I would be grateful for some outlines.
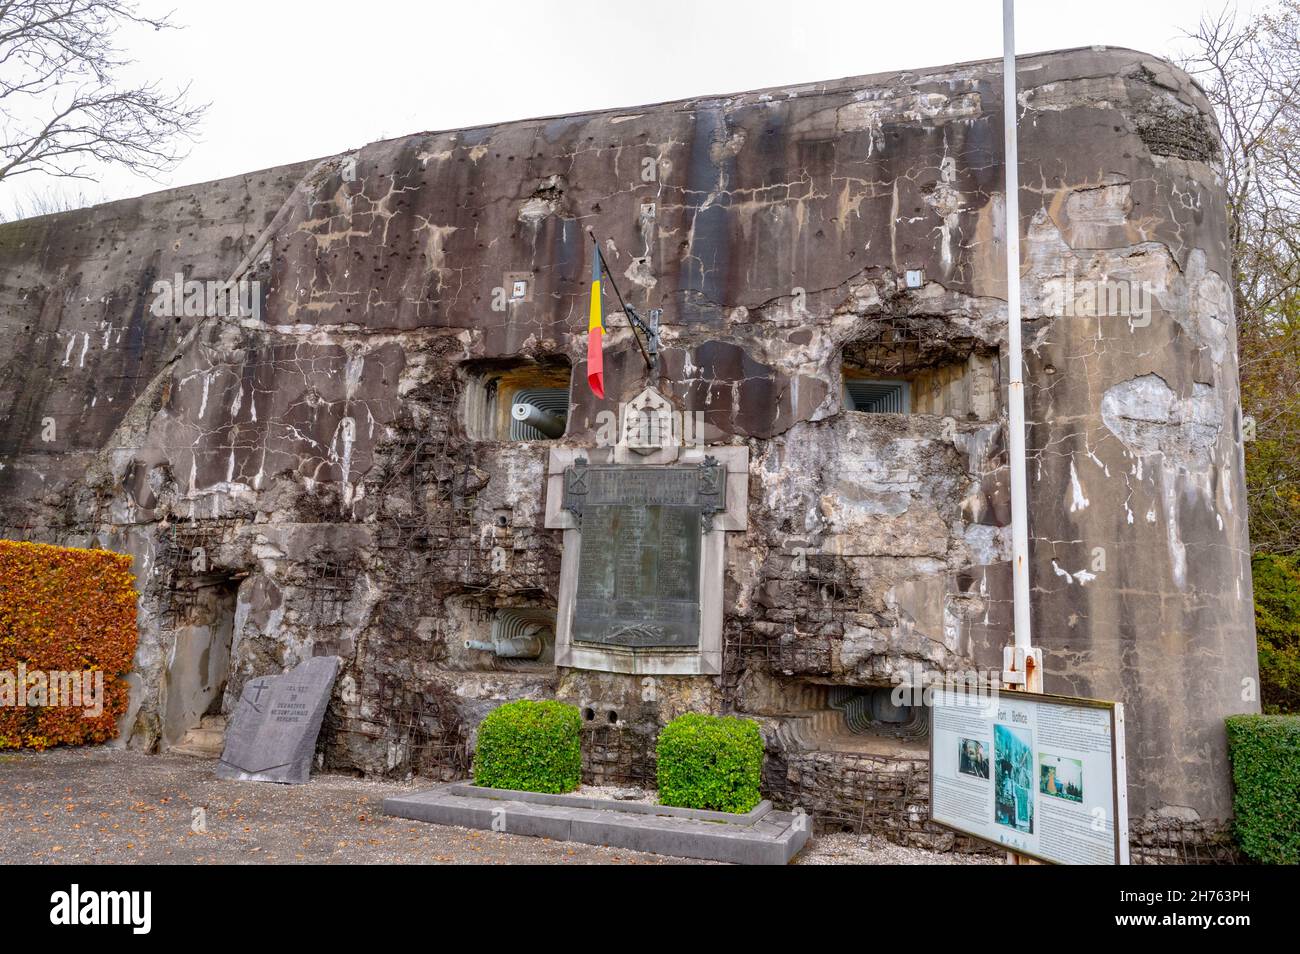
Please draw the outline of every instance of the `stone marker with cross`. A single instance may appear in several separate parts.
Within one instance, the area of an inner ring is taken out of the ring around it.
[[[300,784],[308,781],[317,739],[340,663],[338,656],[324,656],[308,659],[282,675],[257,677],[246,683],[226,734],[225,747],[217,768],[218,778]]]

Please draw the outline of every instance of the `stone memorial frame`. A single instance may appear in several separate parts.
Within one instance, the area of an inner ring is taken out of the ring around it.
[[[749,453],[748,446],[669,446],[632,452],[625,446],[598,448],[552,448],[548,466],[545,527],[564,531],[557,619],[555,660],[556,666],[639,675],[719,675],[722,667],[723,593],[727,532],[747,530],[748,475]],[[579,516],[565,508],[565,474],[581,460],[594,467],[618,464],[699,470],[709,457],[716,461],[725,479],[725,506],[715,512],[702,514],[699,548],[699,637],[696,647],[634,647],[577,643],[572,638],[582,544]]]

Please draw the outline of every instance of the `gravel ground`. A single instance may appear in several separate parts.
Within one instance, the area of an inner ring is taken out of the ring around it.
[[[533,864],[675,864],[700,862],[588,845],[413,822],[380,814],[382,798],[428,786],[427,779],[409,783],[371,781],[336,775],[316,775],[303,787],[216,780],[212,762],[179,756],[155,756],[103,747],[0,754],[0,863],[96,863]],[[996,857],[932,853],[838,833],[815,838],[796,860],[796,864],[996,864]],[[615,789],[588,786],[580,794],[611,798]],[[196,808],[202,810],[205,831],[196,831]]]
[[[1001,855],[987,854],[938,853],[900,846],[877,838],[837,833],[818,836],[794,859],[794,864],[821,865],[967,865],[998,864],[1002,861]]]
[[[426,779],[414,784],[370,781],[335,775],[317,775],[302,787],[217,780],[211,762],[179,756],[151,756],[126,750],[96,749],[54,749],[47,752],[0,753],[0,863],[304,863],[327,864],[409,863],[532,864],[670,864],[694,862],[642,853],[514,835],[425,824],[381,815],[382,798],[429,785]],[[194,808],[205,809],[206,833],[193,832]]]
[[[658,800],[657,792],[634,786],[599,786],[582,784],[573,794],[587,798],[618,801],[626,801],[647,804],[656,804]]]

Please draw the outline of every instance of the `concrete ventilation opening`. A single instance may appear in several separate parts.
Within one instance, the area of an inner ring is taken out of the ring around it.
[[[192,600],[185,615],[176,622],[173,647],[164,679],[165,698],[163,712],[162,742],[169,751],[204,758],[219,758],[224,744],[226,717],[221,708],[230,667],[238,587],[238,580],[220,579],[213,582],[196,582]]]
[[[791,750],[820,751],[912,757],[925,750],[925,740],[928,736],[928,712],[923,705],[897,704],[894,699],[894,687],[871,687],[804,684],[798,689],[786,692],[787,697],[799,711],[788,711],[777,732]]]
[[[842,403],[845,410],[866,413],[911,414],[946,416],[959,420],[988,421],[996,419],[998,412],[997,355],[970,339],[951,340],[921,328],[889,325],[869,328],[866,336],[847,342],[842,349]]]
[[[532,670],[549,668],[554,666],[555,610],[544,608],[499,609],[493,618],[488,638],[469,638],[464,641],[464,649],[474,655],[483,655],[494,669],[519,669]]]
[[[468,437],[480,441],[545,441],[563,438],[567,425],[571,371],[566,359],[541,362],[528,361],[477,363],[467,368],[468,379],[464,398],[464,416]]]
[[[829,707],[842,713],[847,731],[856,734],[872,734],[904,739],[925,738],[928,734],[927,714],[923,706],[901,705],[895,702],[893,687],[830,687],[827,697]]]
[[[851,410],[869,413],[910,413],[910,387],[907,381],[896,381],[846,378],[844,386],[844,406]]]

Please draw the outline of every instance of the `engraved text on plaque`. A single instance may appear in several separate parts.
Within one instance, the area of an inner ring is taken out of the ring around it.
[[[582,459],[566,471],[565,507],[580,516],[581,546],[571,634],[574,642],[633,648],[651,647],[693,649],[699,645],[700,617],[699,583],[701,534],[708,526],[713,513],[724,509],[725,475],[720,465],[710,459],[698,467],[587,466]]]

